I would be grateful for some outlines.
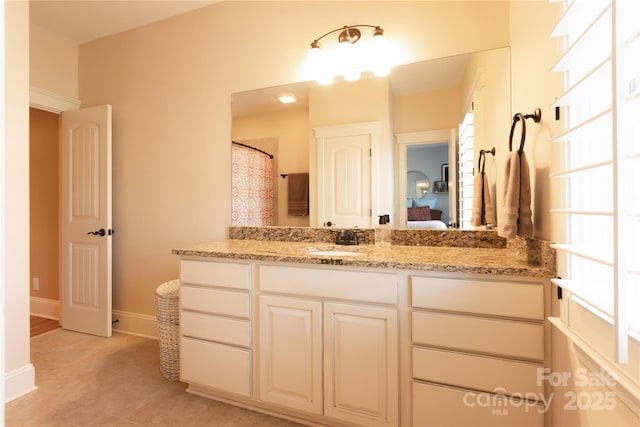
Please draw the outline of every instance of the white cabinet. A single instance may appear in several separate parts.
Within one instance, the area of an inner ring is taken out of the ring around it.
[[[412,402],[413,426],[475,425],[480,426],[540,426],[544,425],[543,386],[537,382],[537,370],[543,368],[544,356],[544,283],[531,281],[500,281],[475,278],[459,279],[436,277],[411,276]]]
[[[184,260],[181,263],[180,311],[181,381],[243,396],[251,396],[251,357],[250,286],[250,266],[246,263],[230,263]]]
[[[500,276],[393,271],[369,268],[355,268],[204,258],[181,260],[181,380],[187,383],[191,392],[313,425],[402,426],[486,425],[491,426],[540,426],[544,424],[543,386],[536,380],[545,360],[545,289],[549,283],[543,279],[511,279]]]
[[[260,400],[356,425],[377,426],[398,426],[398,316],[396,308],[334,301],[350,291],[341,292],[340,284],[348,286],[345,280],[359,285],[371,283],[373,287],[397,287],[397,278],[394,274],[345,272],[336,283],[337,271],[318,269],[264,266],[260,270],[260,291],[275,289],[295,296],[261,294],[259,298],[260,322],[260,337],[258,345],[260,373]],[[327,284],[312,291],[306,290],[309,280]],[[359,299],[380,298],[375,291],[373,297],[361,292]],[[321,298],[312,298],[306,293],[323,294]],[[397,290],[390,299],[395,302]]]
[[[322,404],[322,342],[321,338],[322,328],[322,302],[296,298],[273,296],[261,296],[259,304],[260,320],[259,356],[260,376],[260,400],[285,406],[305,412],[321,415],[323,411]]]
[[[325,415],[350,423],[369,426],[398,425],[398,354],[397,311],[391,308],[371,307],[326,302],[324,306],[324,401]]]

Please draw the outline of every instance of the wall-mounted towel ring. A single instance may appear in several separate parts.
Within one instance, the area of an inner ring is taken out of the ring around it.
[[[522,128],[520,146],[518,150],[519,154],[523,153],[526,136],[526,128],[525,119],[524,115],[520,113],[516,113],[513,118],[509,139],[509,151],[511,152],[512,150],[513,136],[515,128],[517,122],[522,122]]]
[[[495,156],[495,147],[491,147],[493,148],[490,150],[480,150],[479,155],[478,166],[478,170],[482,173],[484,173],[486,160],[485,157],[486,154],[491,154]],[[481,167],[481,163],[482,161],[482,165]]]
[[[539,123],[541,120],[541,108],[536,108],[532,114],[528,114],[524,115],[521,113],[516,113],[513,118],[510,134],[509,141],[509,151],[512,152],[512,143],[513,135],[516,123],[519,121],[522,123],[522,130],[520,147],[517,151],[521,154],[524,149],[524,145],[526,137],[526,128],[525,119],[533,119],[534,123]]]

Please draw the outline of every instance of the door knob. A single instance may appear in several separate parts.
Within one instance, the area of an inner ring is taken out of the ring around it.
[[[86,234],[94,235],[105,236],[106,234],[106,233],[105,229],[102,229],[101,227],[101,229],[97,231],[89,232]]]

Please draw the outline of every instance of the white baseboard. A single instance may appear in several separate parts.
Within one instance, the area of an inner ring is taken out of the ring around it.
[[[142,336],[157,339],[158,333],[157,319],[155,316],[145,315],[117,310],[112,310],[112,319],[118,322],[113,324],[113,329],[119,332]],[[30,297],[30,313],[37,316],[57,320],[61,320],[59,301],[46,299],[35,297]]]
[[[56,300],[47,299],[35,297],[30,297],[30,314],[37,316],[56,320],[60,320],[60,302]]]
[[[118,321],[113,324],[113,329],[119,332],[156,339],[158,339],[158,329],[157,318],[153,316],[121,311],[119,310],[113,310],[112,315],[113,322]]]
[[[31,363],[23,367],[5,374],[4,388],[5,404],[37,389],[35,385],[35,368]]]

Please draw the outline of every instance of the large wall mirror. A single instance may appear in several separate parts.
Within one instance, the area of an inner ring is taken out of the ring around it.
[[[333,85],[345,85],[333,105],[332,116],[326,124],[344,125],[354,121],[348,114],[354,110],[366,110],[372,104],[370,92],[372,85],[384,87],[388,94],[382,108],[387,108],[388,126],[384,127],[383,138],[389,138],[388,149],[380,150],[381,162],[389,162],[390,176],[380,176],[376,185],[371,186],[371,192],[381,191],[377,184],[390,187],[392,202],[390,206],[394,227],[407,228],[407,211],[409,199],[421,199],[409,195],[408,172],[418,173],[427,177],[429,185],[421,189],[423,199],[437,199],[436,209],[442,212],[442,221],[447,225],[459,222],[460,208],[458,177],[458,130],[468,112],[473,111],[475,147],[472,154],[474,159],[480,149],[488,149],[504,139],[504,128],[510,124],[511,106],[510,51],[509,47],[397,66],[386,79],[365,76],[359,82],[337,82]],[[322,226],[313,221],[316,153],[313,147],[314,133],[312,128],[319,110],[313,103],[313,91],[324,90],[313,82],[304,82],[232,94],[232,140],[271,154],[270,169],[258,167],[266,179],[272,180],[270,189],[262,190],[256,187],[255,194],[270,195],[271,225],[290,226]],[[308,214],[304,214],[304,209],[291,210],[289,194],[298,199],[306,197],[295,187],[301,182],[310,182]],[[282,104],[276,99],[282,95],[294,95],[296,103]],[[290,181],[288,176],[309,174],[308,181]],[[364,122],[378,119],[360,115],[356,121]],[[443,138],[429,138],[435,134],[447,135]],[[495,195],[496,177],[491,178]],[[234,163],[233,174],[239,169]],[[235,223],[233,225],[260,225]],[[419,135],[427,135],[426,140]]]

